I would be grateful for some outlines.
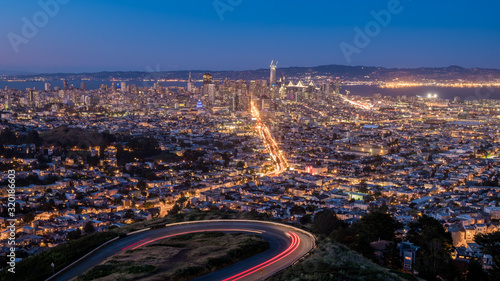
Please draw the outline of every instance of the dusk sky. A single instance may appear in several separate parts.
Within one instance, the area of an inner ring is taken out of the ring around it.
[[[127,70],[147,71],[149,65],[154,70],[158,64],[161,70],[237,70],[267,68],[272,60],[279,60],[279,67],[336,64],[393,67],[450,66],[500,68],[500,20],[498,16],[500,2],[483,0],[475,1],[456,0],[452,1],[400,0],[402,11],[392,15],[391,21],[358,53],[352,54],[350,63],[339,48],[342,42],[354,45],[355,27],[363,29],[373,18],[370,12],[387,9],[389,1],[358,0],[346,1],[325,1],[220,0],[219,3],[242,3],[223,13],[223,21],[211,0],[140,1],[126,0],[63,0],[68,4],[59,5],[59,10],[29,38],[23,37],[24,16],[32,23],[34,15],[44,11],[37,1],[5,0],[0,3],[0,71],[71,72]],[[17,45],[17,54],[11,41],[14,35],[25,39]]]

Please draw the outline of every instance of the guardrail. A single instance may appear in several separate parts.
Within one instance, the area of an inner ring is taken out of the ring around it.
[[[81,261],[93,253],[106,245],[119,239],[121,238],[119,236],[105,242],[91,251],[80,258],[74,262],[57,272],[45,280],[46,281],[50,280],[57,276]]]

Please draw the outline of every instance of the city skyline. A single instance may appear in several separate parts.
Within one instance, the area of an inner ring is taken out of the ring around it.
[[[0,5],[0,208],[0,281],[135,280],[287,281],[291,280],[454,281],[500,281],[500,57],[497,53],[500,42],[499,2],[486,1],[360,0],[349,1],[247,0],[135,1],[131,0],[85,1],[58,0],[4,1]]]

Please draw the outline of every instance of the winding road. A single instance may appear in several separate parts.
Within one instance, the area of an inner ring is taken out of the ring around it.
[[[91,268],[101,263],[113,255],[126,250],[139,248],[163,239],[185,234],[213,231],[218,231],[228,233],[242,233],[255,234],[260,236],[270,243],[270,247],[266,251],[209,274],[193,279],[199,281],[217,280],[228,281],[262,280],[288,267],[315,248],[315,238],[309,233],[293,227],[278,223],[244,220],[217,220],[215,221],[201,221],[171,224],[164,228],[140,232],[112,242],[67,270],[52,279],[58,281],[69,280],[82,274]]]

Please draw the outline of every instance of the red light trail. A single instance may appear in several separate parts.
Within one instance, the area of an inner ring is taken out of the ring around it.
[[[288,232],[291,238],[291,242],[289,246],[282,252],[270,259],[242,272],[232,276],[221,281],[236,281],[265,268],[280,261],[285,258],[291,254],[299,247],[300,243],[300,237],[294,232]],[[190,231],[174,234],[164,236],[147,241],[149,238],[144,239],[140,241],[134,243],[122,249],[122,251],[132,248],[134,250],[157,241],[164,239],[187,234],[218,231],[229,232],[246,232],[261,233],[264,231],[259,231],[240,229],[211,229],[207,230],[200,230]]]
[[[297,249],[300,244],[300,237],[298,237],[298,235],[293,232],[289,232],[291,236],[292,240],[292,241],[288,248],[276,256],[271,259],[240,273],[233,276],[225,279],[221,281],[235,281],[245,277],[260,270],[281,260],[292,253]]]

